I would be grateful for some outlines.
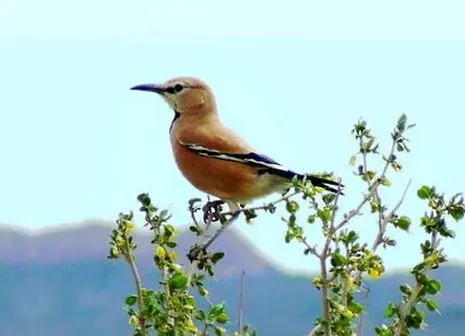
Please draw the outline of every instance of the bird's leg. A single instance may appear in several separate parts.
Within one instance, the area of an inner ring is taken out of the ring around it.
[[[222,225],[209,240],[205,243],[200,245],[196,245],[192,247],[187,256],[190,261],[198,260],[200,259],[202,255],[206,255],[207,253],[207,249],[224,231],[227,228],[239,217],[240,213],[240,211],[235,211],[229,219],[224,223]]]

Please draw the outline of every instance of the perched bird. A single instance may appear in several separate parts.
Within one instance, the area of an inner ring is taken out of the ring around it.
[[[185,177],[196,188],[206,193],[217,197],[228,204],[232,213],[239,211],[239,204],[245,204],[251,201],[276,192],[282,192],[289,188],[291,180],[296,176],[300,179],[306,178],[314,185],[335,193],[343,187],[337,182],[306,174],[300,174],[288,169],[269,157],[258,152],[231,130],[222,124],[218,115],[214,94],[208,85],[199,79],[191,77],[180,77],[169,80],[162,84],[145,84],[134,86],[132,90],[155,92],[161,96],[174,111],[174,118],[169,129],[171,146],[177,166]]]

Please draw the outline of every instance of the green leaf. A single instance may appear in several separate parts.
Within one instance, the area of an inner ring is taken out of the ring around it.
[[[387,186],[391,186],[392,184],[388,179],[384,177],[385,178],[379,178],[379,183],[382,185]]]
[[[215,272],[213,268],[210,264],[206,264],[205,267],[205,269],[209,275],[209,276],[213,277],[215,274]]]
[[[346,264],[347,262],[347,261],[346,257],[336,252],[331,255],[331,265],[334,267],[342,266]]]
[[[221,314],[225,313],[225,308],[224,304],[214,304],[210,309],[209,315],[212,316],[216,317],[220,315]]]
[[[207,289],[205,287],[201,286],[199,286],[198,289],[199,295],[201,295],[203,297],[208,297],[209,293]]]
[[[425,314],[423,311],[419,310],[415,307],[413,307],[412,310],[411,314],[407,317],[406,321],[407,323],[407,327],[409,327],[417,329],[421,328],[425,318]]]
[[[332,194],[326,194],[322,196],[322,199],[325,204],[328,205],[336,198],[336,195],[331,193]]]
[[[189,230],[195,233],[199,232],[198,231],[198,228],[195,226],[191,226],[190,225]]]
[[[450,210],[449,209],[449,214],[457,221],[461,220],[464,217],[465,213],[465,206],[462,204],[457,204],[453,206],[452,206]]]
[[[329,208],[326,208],[322,210],[318,210],[318,216],[321,220],[323,223],[327,223],[331,220],[332,214],[331,216],[331,212]]]
[[[141,193],[143,194],[139,194],[137,198],[140,203],[144,206],[147,207],[151,204],[151,200],[148,194],[146,193]]]
[[[201,310],[198,310],[196,314],[196,318],[200,321],[205,321],[206,319],[206,315],[205,311]]]
[[[391,162],[391,167],[394,171],[398,172],[402,170],[402,166],[401,164],[397,162],[393,162],[392,164]]]
[[[176,230],[174,226],[170,224],[169,224],[165,226],[165,236],[168,237],[172,237],[176,232]]]
[[[438,293],[441,289],[441,285],[439,281],[432,279],[426,284],[425,288],[428,294],[434,295]]]
[[[160,220],[164,220],[168,219],[169,215],[169,214],[168,210],[165,209],[161,211],[159,215]],[[173,229],[174,231],[174,228]]]
[[[225,329],[221,327],[217,326],[213,326],[215,332],[215,336],[220,336],[224,335],[225,331]]]
[[[243,212],[246,218],[247,223],[250,223],[252,219],[253,219],[259,216],[254,212],[256,211],[252,209],[248,209],[244,211]]]
[[[183,274],[178,272],[179,273],[175,273],[169,278],[168,282],[171,288],[173,289],[177,289],[181,290],[186,288],[188,283],[188,277]]]
[[[353,313],[358,314],[362,313],[365,309],[365,307],[361,304],[353,301],[348,305],[348,309],[353,312]]]
[[[136,295],[132,295],[127,297],[126,296],[125,303],[125,304],[129,306],[133,306],[137,301],[137,297]]]
[[[431,188],[427,186],[422,186],[417,192],[417,196],[421,199],[429,199],[433,197],[433,192]]]
[[[386,328],[388,327],[384,325],[381,327],[375,327],[375,331],[377,336],[390,336],[394,335],[392,330],[390,328]]]
[[[394,316],[397,313],[398,309],[397,305],[394,303],[389,303],[389,304],[385,310],[384,313],[384,317],[386,318],[390,318]]]
[[[217,315],[216,320],[218,323],[223,324],[227,323],[229,320],[229,318],[227,314],[225,313],[219,313],[221,314]]]
[[[416,281],[420,284],[426,287],[431,279],[425,274],[420,272],[415,274]],[[425,267],[427,263],[425,262],[423,262],[419,264],[419,265],[421,264],[423,266],[420,268],[424,268]]]
[[[371,181],[374,177],[376,173],[374,172],[376,171],[369,170],[367,171],[363,174],[362,179],[365,181]]]
[[[292,234],[293,233],[288,230],[285,235],[285,243],[289,243],[296,237]]]
[[[349,160],[349,164],[350,166],[354,166],[356,162],[356,156],[354,155],[352,155]]]
[[[408,296],[410,296],[412,292],[411,287],[407,284],[403,284],[399,286],[400,291],[405,295]]]
[[[398,120],[397,125],[397,129],[401,132],[405,131],[406,128],[407,118],[406,114],[402,114]]]
[[[224,257],[225,253],[221,252],[217,252],[213,254],[211,258],[211,261],[216,264],[216,263]]]
[[[370,202],[371,212],[374,213],[378,212],[380,210],[380,206],[378,202],[372,201],[374,202]]]
[[[299,209],[299,204],[295,201],[287,201],[286,204],[286,210],[290,213],[296,213]]]
[[[438,311],[438,307],[439,307],[438,303],[431,299],[427,299],[425,302],[425,304],[428,310],[434,312],[434,311]]]
[[[411,224],[411,221],[409,217],[405,216],[402,216],[395,221],[395,226],[405,231],[408,231]]]

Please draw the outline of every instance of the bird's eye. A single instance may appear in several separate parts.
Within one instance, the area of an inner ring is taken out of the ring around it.
[[[184,86],[180,84],[175,84],[174,86],[168,87],[164,91],[170,94],[174,94],[179,92],[183,90],[184,88]]]
[[[166,92],[170,94],[174,94],[175,92],[175,88],[173,87],[168,87],[165,89],[165,93]]]

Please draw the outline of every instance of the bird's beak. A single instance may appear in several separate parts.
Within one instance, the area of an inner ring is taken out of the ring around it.
[[[137,85],[130,88],[132,90],[145,91],[154,92],[159,94],[163,94],[165,90],[164,89],[162,86],[155,84],[140,84],[142,85]]]

